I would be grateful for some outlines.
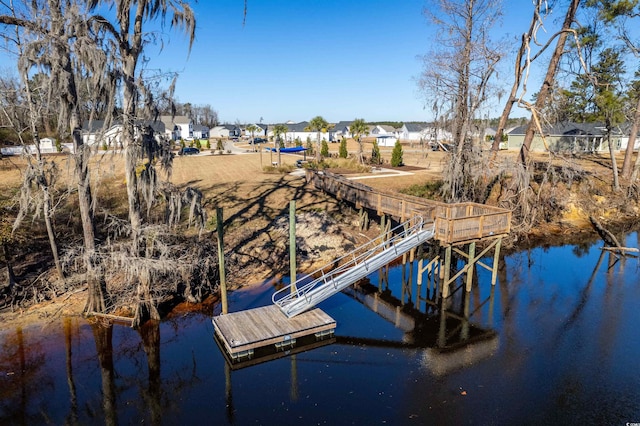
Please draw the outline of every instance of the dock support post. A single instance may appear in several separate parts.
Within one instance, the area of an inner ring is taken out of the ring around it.
[[[476,243],[472,241],[469,245],[468,262],[466,273],[466,292],[470,292],[472,288],[473,277],[473,273],[475,269],[475,251]]]
[[[224,235],[223,226],[223,209],[217,206],[216,211],[216,221],[218,241],[217,243],[219,267],[221,301],[222,307],[222,314],[227,314],[228,312],[227,292],[225,272],[224,247],[223,242],[223,233]]]
[[[291,293],[295,293],[296,271],[296,219],[295,215],[296,211],[296,204],[295,200],[290,200],[289,219],[289,225],[290,259],[290,271]]]
[[[450,276],[451,264],[452,250],[452,246],[448,245],[445,249],[445,254],[444,267],[442,273],[442,297],[446,299],[449,297],[450,287],[449,289],[450,284],[449,280]]]
[[[497,276],[499,261],[499,257],[501,246],[502,237],[501,239],[500,237],[496,243],[494,250],[494,256],[492,268],[492,275],[491,282],[492,286],[495,285]]]

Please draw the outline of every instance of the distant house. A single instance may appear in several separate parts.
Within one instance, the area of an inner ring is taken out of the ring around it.
[[[193,124],[190,118],[186,116],[178,116],[164,115],[158,120],[164,124],[166,137],[171,140],[186,139],[190,139],[194,137],[193,132]]]
[[[396,130],[393,126],[387,125],[375,125],[372,129],[370,133],[370,134],[374,136],[383,135],[391,135],[396,136]]]
[[[376,137],[376,141],[379,147],[393,147],[397,141],[398,140],[396,136],[392,135],[379,135]]]
[[[529,150],[534,151],[573,152],[595,152],[608,151],[609,147],[607,141],[606,128],[600,123],[582,123],[563,122],[543,127],[544,139],[537,133],[534,137]],[[508,134],[507,149],[520,149],[523,144],[527,126],[520,126],[511,130]],[[611,140],[614,150],[626,148],[628,141],[627,133],[619,128],[612,130]]]
[[[120,149],[124,148],[123,137],[122,139],[123,127],[122,123],[118,122],[113,123],[109,126],[105,128],[105,122],[100,120],[83,123],[82,135],[83,143],[87,145],[101,147],[105,146],[110,149]],[[159,141],[163,139],[167,140],[167,133],[164,123],[160,121],[139,120],[135,122],[134,132],[134,136],[138,136],[144,127],[151,127],[155,139]]]
[[[192,129],[193,127],[193,138],[196,139],[208,139],[209,137],[209,127],[198,124],[193,124]]]
[[[314,142],[317,140],[318,132],[309,130],[309,122],[305,121],[295,123],[290,121],[284,124],[287,126],[287,132],[282,136],[287,144],[293,145],[297,139],[304,145],[306,144],[307,140]],[[330,133],[328,128],[326,132],[320,132],[320,139],[330,140]],[[267,133],[268,138],[274,136],[274,131],[275,125],[273,126],[269,126]]]
[[[241,129],[237,126],[228,124],[217,126],[211,129],[209,134],[211,138],[231,138],[240,137],[242,133]]]
[[[451,133],[437,127],[423,123],[405,123],[399,131],[399,135],[402,141],[406,141],[411,142],[416,141],[428,143],[434,145],[446,143],[450,142],[453,139]]]
[[[258,128],[253,133],[253,137],[266,137],[267,133],[268,126],[266,124],[258,123],[253,123],[253,125]],[[246,129],[249,125],[248,124],[245,128],[244,133],[245,131],[245,136],[251,137],[251,132],[246,131]]]
[[[428,132],[428,125],[421,123],[405,123],[400,130],[400,136],[403,141],[418,141],[423,140],[425,136]]]
[[[332,130],[330,131],[329,140],[333,142],[334,141],[338,141],[343,138],[347,138],[352,137],[350,131],[350,127],[353,121],[341,121],[336,123]]]
[[[57,152],[56,141],[56,139],[46,137],[48,138],[44,138],[40,139],[40,149],[42,153],[53,153]]]

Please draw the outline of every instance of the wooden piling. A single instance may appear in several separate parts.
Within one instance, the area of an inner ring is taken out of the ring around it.
[[[442,280],[441,279],[442,287],[442,297],[445,298],[449,297],[450,291],[450,280],[449,280],[451,268],[452,246],[448,245],[445,249],[445,255],[443,271],[441,272]]]
[[[468,261],[466,272],[466,291],[469,292],[471,291],[473,279],[473,272],[475,269],[475,251],[476,243],[472,241],[469,245],[469,249],[467,263]]]
[[[224,247],[223,242],[223,209],[220,207],[216,207],[216,221],[218,241],[217,247],[218,249],[219,273],[220,279],[220,289],[222,309],[222,314],[227,314],[228,312],[227,291],[225,273]]]
[[[289,232],[290,254],[290,281],[293,285],[296,281],[296,220],[295,216],[296,208],[296,204],[295,200],[290,200],[289,219]],[[294,294],[296,290],[292,284],[291,288],[291,293]]]

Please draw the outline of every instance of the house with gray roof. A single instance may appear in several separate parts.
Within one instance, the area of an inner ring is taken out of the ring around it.
[[[574,153],[581,152],[600,152],[609,150],[606,127],[601,123],[583,123],[562,122],[542,127],[544,138],[538,133],[534,136],[530,149],[532,151],[570,152]],[[615,127],[612,131],[610,137],[614,151],[626,148],[628,141],[628,131],[623,130],[625,126]],[[527,125],[514,128],[508,134],[508,149],[520,149],[524,141]]]
[[[119,121],[108,123],[102,120],[95,120],[83,122],[82,133],[83,143],[87,145],[93,145],[101,147],[105,146],[111,149],[120,149],[124,147],[122,139],[123,129],[123,124]],[[136,120],[134,127],[135,136],[137,137],[143,128],[148,127],[152,129],[155,138],[159,141],[166,138],[167,134],[165,126],[162,121],[141,120]]]

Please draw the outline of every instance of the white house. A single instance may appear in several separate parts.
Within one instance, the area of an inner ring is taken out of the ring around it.
[[[101,148],[105,145],[110,149],[120,149],[124,147],[122,134],[123,132],[123,127],[122,123],[113,123],[106,130],[104,121],[93,121],[83,123],[82,139],[84,144],[92,146],[97,146]],[[159,121],[139,121],[135,123],[134,132],[134,137],[137,137],[144,126],[148,126],[152,128],[155,139],[159,141],[168,136],[163,122]]]
[[[209,137],[209,128],[206,126],[201,125],[197,124],[193,124],[193,138],[196,139],[208,139]]]
[[[253,137],[263,137],[263,138],[267,136],[267,132],[268,126],[264,124],[260,123],[253,123],[253,125],[258,128],[253,133]],[[245,136],[247,136],[251,137],[251,132],[248,132],[246,129],[251,123],[244,127]]]
[[[40,139],[40,149],[42,153],[53,153],[57,152],[56,141],[56,139],[46,137],[48,138],[44,138]]]
[[[405,123],[400,130],[399,135],[403,141],[419,141],[433,143],[439,142],[440,143],[451,141],[452,137],[451,133],[439,128],[422,123]]]
[[[209,135],[212,138],[226,138],[241,137],[241,129],[235,125],[225,124],[226,125],[217,126],[210,130]]]
[[[396,130],[393,126],[387,125],[374,125],[370,132],[370,134],[374,136],[383,135],[388,135],[397,136],[396,134]]]
[[[318,132],[308,130],[309,122],[305,121],[294,123],[290,121],[284,124],[287,126],[287,132],[281,136],[287,143],[293,145],[298,139],[304,146],[308,140],[313,142],[317,142]],[[320,139],[330,140],[330,131],[320,132]],[[270,126],[267,132],[267,136],[270,137],[274,136],[274,130],[275,126]]]
[[[186,116],[176,116],[164,115],[160,117],[160,121],[164,124],[166,136],[169,140],[188,139],[193,138],[193,124],[190,118]]]
[[[330,141],[338,141],[343,138],[347,138],[352,136],[350,132],[350,127],[353,121],[341,121],[337,122],[330,133]]]
[[[376,137],[376,141],[379,147],[393,147],[397,141],[398,140],[396,136],[392,135],[379,135]]]

